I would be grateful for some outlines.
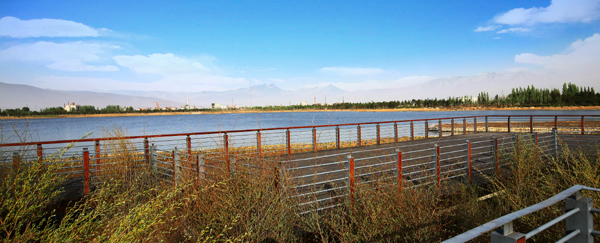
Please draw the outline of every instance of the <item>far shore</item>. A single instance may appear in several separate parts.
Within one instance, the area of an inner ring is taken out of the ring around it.
[[[71,114],[52,116],[38,116],[16,117],[0,117],[0,119],[38,119],[61,118],[74,118],[97,117],[118,117],[141,116],[154,116],[177,115],[217,114],[253,113],[267,113],[290,112],[416,112],[457,111],[475,111],[498,110],[600,110],[600,106],[567,106],[565,107],[509,107],[505,108],[489,107],[475,107],[453,108],[409,108],[387,109],[311,109],[289,110],[230,110],[208,111],[187,111],[167,112],[145,113],[128,113],[106,114]]]

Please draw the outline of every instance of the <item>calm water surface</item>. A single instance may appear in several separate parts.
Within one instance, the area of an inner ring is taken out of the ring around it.
[[[334,124],[385,121],[464,116],[485,115],[600,115],[600,110],[558,111],[455,111],[433,112],[288,112],[266,113],[226,114],[209,114],[187,115],[159,116],[113,117],[66,118],[46,119],[14,120],[0,120],[0,127],[2,131],[3,143],[10,142],[16,140],[13,127],[20,131],[28,130],[30,136],[29,140],[38,141],[76,139],[80,138],[84,135],[91,132],[90,138],[103,137],[103,129],[121,128],[129,135],[144,135],[178,133],[210,131],[248,129]]]

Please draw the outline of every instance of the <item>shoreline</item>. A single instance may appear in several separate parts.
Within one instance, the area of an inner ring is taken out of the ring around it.
[[[228,114],[251,113],[274,113],[297,112],[416,112],[414,111],[420,112],[465,111],[478,111],[501,110],[600,110],[600,106],[567,106],[565,107],[507,107],[503,108],[491,107],[481,107],[451,108],[408,108],[386,109],[312,109],[290,110],[240,110],[207,112],[203,111],[183,112],[168,112],[146,113],[129,113],[107,114],[78,114],[68,115],[46,116],[7,117],[0,117],[0,119],[12,120],[21,119],[41,119],[64,118],[75,118],[98,117],[119,117],[142,116],[154,116],[177,115],[219,114]]]

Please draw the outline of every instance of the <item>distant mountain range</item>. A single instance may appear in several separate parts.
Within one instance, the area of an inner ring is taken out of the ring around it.
[[[132,106],[136,108],[154,107],[156,101],[162,106],[182,106],[188,97],[191,105],[198,107],[209,107],[211,103],[219,103],[223,105],[252,106],[280,105],[299,104],[305,100],[308,104],[319,103],[358,102],[403,100],[433,98],[443,98],[469,95],[474,96],[483,91],[488,92],[492,98],[495,94],[509,94],[512,88],[534,85],[539,88],[561,88],[563,82],[574,82],[580,85],[590,85],[578,83],[560,75],[552,73],[540,74],[522,71],[520,72],[494,73],[485,72],[473,76],[442,78],[433,80],[417,85],[401,88],[358,90],[360,91],[346,91],[332,85],[312,88],[304,88],[297,90],[284,90],[273,84],[266,84],[226,91],[182,92],[140,91],[130,90],[112,91],[108,93],[102,93],[82,91],[63,91],[44,89],[26,85],[0,83],[0,109],[13,108],[19,108],[27,105],[34,110],[39,110],[40,108],[62,106],[68,102],[73,102],[83,105],[93,105],[97,107],[103,107],[110,105]]]
[[[4,83],[0,82],[0,109],[17,108],[21,108],[27,106],[33,110],[38,110],[49,107],[61,107],[65,104],[72,102],[83,105],[93,105],[97,107],[104,107],[107,105],[115,105],[139,107],[151,107],[155,105],[151,102],[157,102],[162,106],[181,106],[185,102],[178,102],[167,100],[148,97],[115,94],[111,93],[102,93],[82,91],[60,91],[47,89],[43,89],[27,85],[13,84]]]

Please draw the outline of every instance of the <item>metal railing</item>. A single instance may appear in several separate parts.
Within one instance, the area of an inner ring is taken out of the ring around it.
[[[466,242],[495,229],[501,226],[501,229],[496,230],[491,233],[491,243],[507,243],[511,242],[518,243],[524,242],[554,225],[564,220],[565,222],[565,236],[555,242],[583,243],[594,242],[593,235],[600,235],[599,231],[594,230],[593,223],[593,213],[600,213],[600,209],[593,208],[593,199],[583,197],[581,191],[588,190],[600,192],[600,189],[580,185],[576,185],[563,191],[544,201],[539,203],[501,217],[445,241],[445,243],[453,243]],[[553,205],[564,200],[565,204],[565,213],[558,217],[550,221],[527,233],[521,233],[515,230],[513,223],[517,219]]]
[[[52,153],[72,143],[73,148],[62,156],[65,163],[63,170],[65,174],[79,180],[83,179],[85,185],[92,185],[94,176],[102,175],[107,167],[119,165],[124,160],[151,167],[166,177],[177,176],[176,172],[183,168],[177,161],[197,161],[184,170],[201,170],[205,176],[210,169],[225,169],[230,171],[234,160],[267,160],[276,155],[286,157],[279,170],[289,178],[315,187],[329,183],[330,191],[341,188],[341,175],[346,175],[349,169],[343,169],[342,158],[324,164],[312,163],[328,158],[317,154],[308,159],[292,158],[293,154],[357,147],[362,149],[352,151],[356,164],[358,183],[373,179],[375,174],[394,181],[393,173],[397,174],[395,182],[401,178],[413,184],[421,183],[435,175],[438,186],[446,177],[450,179],[467,175],[472,180],[474,170],[497,171],[500,160],[505,159],[506,147],[519,143],[519,137],[481,141],[477,140],[465,141],[458,136],[448,142],[452,144],[438,146],[429,138],[454,136],[462,134],[477,134],[485,132],[528,132],[530,141],[534,137],[537,144],[539,131],[540,146],[556,156],[558,152],[556,133],[567,134],[594,134],[600,132],[600,115],[575,115],[543,116],[475,116],[344,124],[242,130],[173,134],[115,137],[0,144],[0,167],[5,168],[17,168],[22,161],[42,161]],[[400,146],[398,141],[424,141],[419,146],[407,144]],[[388,148],[366,147],[367,145],[399,144]],[[301,167],[309,161],[313,167]],[[377,155],[356,157],[361,154]],[[348,152],[338,151],[338,156]],[[302,172],[298,176],[291,172]],[[323,176],[317,180],[314,175]],[[401,155],[394,150],[400,149]],[[549,132],[554,129],[554,135]],[[84,192],[89,192],[88,186]]]

